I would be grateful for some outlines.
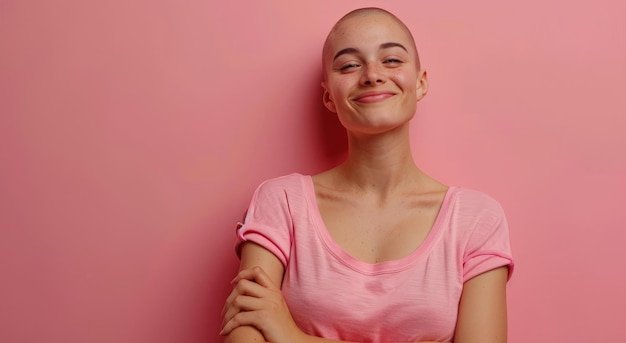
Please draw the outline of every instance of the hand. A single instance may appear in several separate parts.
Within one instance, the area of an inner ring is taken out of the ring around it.
[[[232,282],[235,286],[227,299],[223,312],[223,326],[220,335],[228,335],[231,331],[240,326],[253,326],[262,333],[267,341],[278,343],[299,341],[299,336],[304,335],[293,320],[279,287],[273,283],[271,279],[261,267],[254,267],[250,269],[242,270]]]

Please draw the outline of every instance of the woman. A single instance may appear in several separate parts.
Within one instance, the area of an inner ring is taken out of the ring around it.
[[[255,192],[244,223],[238,231],[241,266],[224,309],[223,334],[226,342],[252,342],[265,341],[277,343],[310,342],[506,342],[506,283],[512,270],[507,224],[499,204],[483,193],[444,185],[422,172],[415,164],[410,150],[409,123],[416,111],[417,103],[428,91],[427,74],[421,67],[413,38],[407,27],[391,13],[374,7],[349,12],[331,29],[323,49],[323,100],[326,107],[336,114],[347,132],[349,151],[347,159],[337,167],[314,176],[294,174],[266,181]]]

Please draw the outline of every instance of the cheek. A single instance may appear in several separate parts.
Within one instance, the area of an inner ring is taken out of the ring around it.
[[[392,77],[393,77],[397,84],[401,85],[402,88],[408,91],[414,91],[416,90],[417,80],[417,75],[412,74],[405,71],[393,71],[392,73]]]
[[[334,100],[338,100],[347,97],[350,91],[350,81],[345,78],[340,79],[330,80],[328,84],[328,89],[329,93]]]

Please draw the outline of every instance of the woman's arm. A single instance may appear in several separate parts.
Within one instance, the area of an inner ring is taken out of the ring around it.
[[[226,302],[224,310],[225,323],[223,322],[225,338],[224,343],[268,342],[267,336],[271,336],[276,343],[288,342],[293,343],[337,343],[341,342],[307,335],[297,328],[285,304],[280,291],[284,270],[282,263],[271,253],[265,249],[253,243],[244,243],[241,252],[240,272],[234,280],[235,287]]]
[[[507,339],[507,318],[506,295],[506,285],[508,274],[508,267],[501,267],[481,274],[465,282],[463,289],[459,307],[459,312],[455,334],[454,343],[506,343]]]
[[[281,286],[284,273],[284,267],[278,258],[270,252],[262,247],[254,243],[247,242],[242,244],[241,248],[240,271],[249,270],[255,267],[261,267],[274,284]],[[224,343],[260,342],[267,342],[260,330],[251,325],[243,325],[235,328],[225,337]],[[229,302],[238,294],[235,288],[227,301],[224,313],[226,312]]]
[[[284,267],[278,258],[262,247],[253,243],[244,243],[241,248],[241,255],[240,272],[233,281],[234,288],[227,300],[223,311],[224,319],[222,334],[226,335],[224,343],[266,342],[270,340],[275,343],[338,343],[340,342],[307,335],[300,330],[293,320],[285,303],[280,290],[284,273]]]

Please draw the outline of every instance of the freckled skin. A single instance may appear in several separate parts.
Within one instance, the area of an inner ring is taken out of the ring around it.
[[[349,14],[340,20],[331,31],[325,43],[323,56],[324,78],[322,85],[325,91],[324,98],[326,107],[331,111],[337,113],[339,119],[350,135],[355,134],[377,134],[403,126],[412,118],[416,110],[416,104],[427,91],[425,73],[419,70],[419,61],[412,36],[404,24],[387,12],[375,9],[366,9]]]
[[[329,52],[329,42],[334,34],[342,34],[337,32],[339,27],[348,19],[355,17],[362,17],[367,15],[378,14],[386,15],[387,16],[398,24],[409,37],[411,47],[416,57],[416,66],[417,70],[421,69],[419,58],[413,35],[405,24],[394,15],[391,13],[382,9],[376,8],[362,8],[350,12],[342,17],[333,27],[329,33],[325,41],[322,52],[322,59],[324,74],[324,80],[327,76],[326,71],[327,59]]]

